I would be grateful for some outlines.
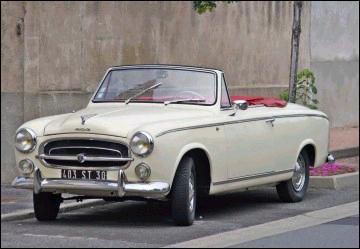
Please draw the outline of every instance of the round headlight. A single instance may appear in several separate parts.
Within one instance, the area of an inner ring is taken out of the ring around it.
[[[18,131],[15,136],[15,146],[17,150],[23,153],[28,153],[34,150],[36,146],[36,135],[32,130],[27,128],[23,128]]]
[[[26,160],[21,160],[19,163],[19,167],[21,171],[24,175],[28,175],[32,173],[34,169],[34,165],[32,161],[28,159],[24,159]]]
[[[139,132],[135,133],[130,142],[130,147],[133,153],[139,156],[143,156],[142,157],[149,155],[153,150],[154,145],[153,140],[153,139],[150,134],[149,134],[145,132]]]
[[[143,181],[145,181],[149,178],[151,174],[151,170],[149,166],[143,163],[142,163],[138,165],[137,165],[135,169],[135,172],[138,177]]]

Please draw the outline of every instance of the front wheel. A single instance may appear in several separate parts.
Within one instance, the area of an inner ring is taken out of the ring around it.
[[[55,220],[58,214],[61,201],[62,201],[61,196],[61,194],[55,194],[44,192],[42,192],[38,194],[33,193],[33,201],[35,217],[36,217],[38,221],[46,221]]]
[[[302,201],[306,194],[307,189],[309,184],[309,176],[310,172],[309,171],[310,161],[307,154],[304,150],[299,156],[296,163],[293,176],[290,180],[283,182],[276,186],[278,194],[281,200],[285,202],[297,202]]]
[[[171,205],[172,217],[176,225],[185,226],[192,225],[195,218],[196,202],[196,178],[194,160],[190,157],[186,157],[182,159],[182,160],[176,173],[172,189],[171,198]]]

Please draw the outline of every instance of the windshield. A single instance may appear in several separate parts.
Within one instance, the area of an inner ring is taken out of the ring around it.
[[[195,104],[200,105],[213,105],[216,101],[216,73],[181,69],[134,69],[125,69],[113,70],[108,73],[94,98],[93,102],[110,102],[114,101],[139,102],[147,102],[162,103],[166,102]]]

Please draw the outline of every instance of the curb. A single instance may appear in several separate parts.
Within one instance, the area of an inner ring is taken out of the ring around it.
[[[339,159],[348,158],[352,157],[359,156],[359,147],[350,147],[352,148],[348,148],[336,150],[330,152],[333,156],[334,154],[335,159]]]
[[[354,186],[359,183],[359,173],[357,170],[357,172],[338,175],[330,176],[311,176],[310,178],[309,187],[314,188],[334,189],[333,190],[344,188],[345,187]]]
[[[295,216],[272,221],[260,224],[219,233],[202,237],[165,246],[165,248],[231,248],[229,247],[237,248],[241,248],[244,243],[280,235],[286,235],[286,233],[317,226],[359,214],[359,201],[353,202],[331,207],[304,213]],[[338,232],[342,232],[341,227]]]
[[[105,204],[106,203],[102,200],[85,200],[85,201],[78,203],[71,203],[60,206],[60,210],[59,213],[63,213],[83,208]],[[25,210],[14,212],[15,213],[3,214],[1,216],[1,221],[9,221],[26,219],[34,217],[34,213],[33,209],[25,209]]]

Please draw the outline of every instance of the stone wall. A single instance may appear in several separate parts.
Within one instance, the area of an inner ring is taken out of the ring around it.
[[[24,49],[23,20],[25,13],[24,4],[21,2],[2,2],[1,3],[1,183],[9,182],[16,172],[14,165],[14,153],[13,148],[15,130],[23,123],[24,119]]]
[[[359,2],[313,2],[311,10],[311,40],[311,68],[315,73],[319,90],[319,97],[320,103],[319,108],[329,115],[333,127],[352,126],[359,126]]]
[[[230,88],[233,93],[275,95],[288,84],[292,14],[292,2],[242,2],[230,4],[220,4],[214,13],[199,15],[193,10],[191,2],[137,2],[25,2],[25,66],[24,70],[25,106],[25,120],[80,108],[85,104],[107,68],[113,65],[157,63],[195,65],[219,68],[225,71]],[[309,4],[305,3],[303,15],[303,30],[300,65],[305,68],[310,66],[308,39]],[[58,100],[68,100],[58,105]]]

